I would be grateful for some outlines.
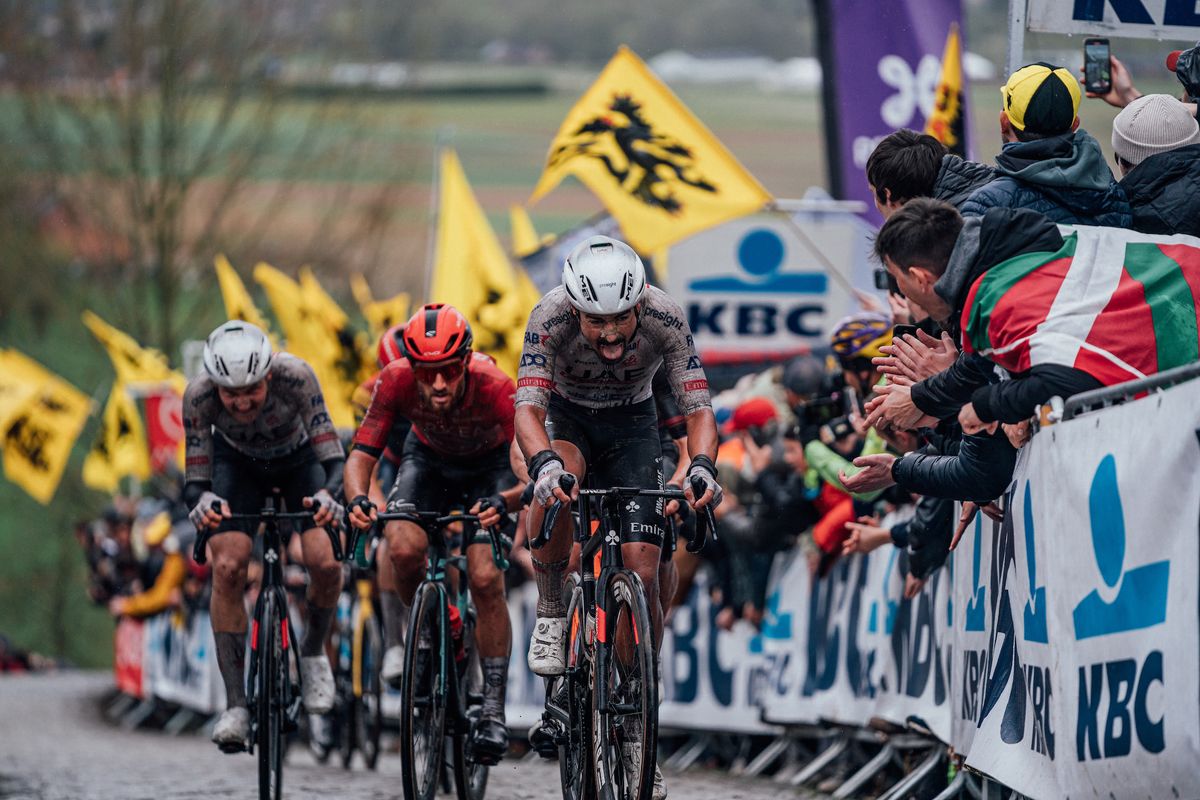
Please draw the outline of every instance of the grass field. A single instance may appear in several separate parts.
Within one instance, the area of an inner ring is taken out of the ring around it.
[[[346,262],[318,263],[331,290],[348,297],[344,274],[354,268],[368,272],[378,295],[406,289],[420,294],[429,230],[429,206],[435,142],[441,138],[455,146],[484,209],[502,238],[508,235],[508,205],[525,201],[537,179],[549,143],[577,93],[492,99],[359,99],[322,129],[322,156],[297,165],[275,152],[258,164],[234,221],[249,219],[281,181],[290,189],[285,203],[275,211],[256,250],[230,254],[245,269],[261,257],[290,272],[312,257],[304,243],[330,209],[349,230],[382,190],[387,190],[387,226],[378,246],[351,254]],[[0,630],[18,643],[93,666],[111,659],[108,615],[86,605],[81,558],[71,537],[71,522],[99,513],[106,498],[80,486],[81,458],[97,427],[94,418],[81,438],[56,500],[44,509],[8,482],[0,481]],[[808,187],[825,183],[819,100],[813,95],[768,95],[740,88],[682,89],[679,94],[686,104],[776,197],[799,197]],[[79,322],[79,312],[86,306],[117,322],[142,313],[120,289],[94,278],[85,265],[78,265],[39,279],[53,283],[55,301],[41,309],[38,320],[27,309],[0,321],[0,346],[19,348],[60,373],[101,402],[113,375],[103,353]],[[563,185],[530,211],[540,232],[562,232],[601,208],[579,184]],[[999,149],[997,86],[976,86],[972,94],[976,157],[989,161]],[[223,317],[204,254],[186,302],[201,309],[190,337],[199,338]],[[1095,100],[1083,102],[1082,121],[1107,150],[1113,109]],[[287,129],[288,121],[308,119],[313,107],[307,102],[293,101],[286,109],[284,130],[298,137],[300,122]],[[12,98],[0,97],[0,125],[14,129],[16,110]],[[1173,84],[1143,85],[1143,91],[1175,91]]]

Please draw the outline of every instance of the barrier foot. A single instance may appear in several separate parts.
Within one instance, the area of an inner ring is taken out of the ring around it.
[[[808,763],[817,754],[814,750],[808,747],[797,738],[786,736],[789,745],[784,763],[772,777],[773,782],[784,784],[789,784],[792,779],[803,765]]]
[[[106,715],[113,721],[117,721],[122,717],[139,702],[137,698],[123,693],[117,695],[104,709]]]
[[[698,761],[708,746],[708,737],[704,735],[693,735],[687,743],[668,758],[665,764],[671,769],[678,772],[684,771]]]
[[[942,793],[936,796],[933,800],[951,800],[965,795],[975,800],[983,800],[984,794],[976,783],[973,775],[964,769],[960,768],[955,777]]]
[[[168,735],[176,736],[185,731],[195,718],[197,716],[189,709],[185,708],[181,708],[164,724],[164,730]]]
[[[789,782],[793,786],[800,786],[807,783],[816,777],[846,751],[849,746],[849,738],[841,734],[831,745],[823,750],[803,768],[793,776]]]
[[[922,763],[889,790],[879,797],[878,800],[901,800],[908,795],[929,775],[941,764],[943,755],[941,747],[933,747]]]
[[[871,778],[887,766],[891,761],[896,751],[894,746],[890,742],[885,744],[875,756],[836,789],[832,795],[833,798],[841,800],[852,796]]]
[[[149,700],[139,702],[137,706],[121,717],[120,726],[127,730],[136,729],[152,715],[153,715],[157,707],[153,701]]]
[[[761,775],[765,770],[770,768],[779,758],[787,753],[792,744],[789,739],[781,737],[769,744],[761,753],[748,763],[741,774],[754,777]]]

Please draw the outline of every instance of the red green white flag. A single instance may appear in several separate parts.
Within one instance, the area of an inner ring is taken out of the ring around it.
[[[1186,236],[1153,236],[1120,229],[1078,226],[1066,237],[1062,248],[1054,253],[1029,253],[998,264],[979,277],[969,291],[962,318],[965,352],[977,352],[1011,372],[1022,372],[1041,364],[1058,364],[1084,370],[1108,386],[1200,360],[1200,239]]]

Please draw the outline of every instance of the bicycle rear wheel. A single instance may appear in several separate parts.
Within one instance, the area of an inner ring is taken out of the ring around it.
[[[461,676],[457,671],[456,696],[452,707],[460,710],[462,715],[453,737],[453,773],[458,800],[482,800],[485,794],[488,778],[488,766],[477,761],[472,757],[470,743],[473,725],[478,722],[482,707],[483,677],[481,663],[475,640],[475,617],[472,609],[464,623],[464,635],[465,663],[456,666],[461,672]]]
[[[356,654],[357,687],[353,715],[354,737],[368,769],[376,770],[380,751],[380,738],[383,725],[382,710],[382,687],[380,671],[384,649],[378,616],[373,613],[362,618],[361,644]]]
[[[443,634],[448,627],[445,618],[445,599],[436,584],[426,582],[419,587],[411,612],[402,682],[402,705],[400,713],[400,729],[402,764],[402,784],[406,800],[432,800],[437,792],[443,758],[449,673],[447,666],[449,642],[444,641]]]
[[[592,733],[596,753],[595,774],[598,796],[603,800],[651,800],[656,762],[658,723],[657,688],[657,666],[650,618],[641,581],[633,571],[622,570],[613,574],[606,586],[608,612],[605,618],[597,618],[597,638],[610,643],[607,659],[598,659],[593,666]],[[619,631],[621,638],[631,637],[626,657],[621,657],[617,645]],[[598,691],[603,682],[609,699],[608,707],[599,707]]]
[[[549,682],[548,690],[567,711],[569,721],[564,742],[559,748],[560,781],[564,800],[592,800],[596,797],[590,720],[591,710],[591,662],[586,641],[586,610],[583,606],[583,597],[578,574],[572,574],[564,588],[569,598],[568,609],[568,656],[567,673]]]
[[[289,677],[283,638],[286,634],[283,627],[286,609],[279,606],[281,599],[276,591],[267,590],[263,593],[260,614],[256,621],[255,648],[258,661],[256,703],[259,792],[260,800],[277,800],[281,797],[284,742],[285,684]]]

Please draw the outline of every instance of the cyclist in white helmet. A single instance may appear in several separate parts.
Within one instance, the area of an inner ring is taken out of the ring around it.
[[[342,520],[343,508],[334,498],[340,491],[345,454],[329,416],[314,371],[305,361],[285,352],[273,353],[269,338],[256,325],[231,320],[216,328],[207,339],[203,356],[205,372],[189,382],[182,402],[186,444],[184,497],[196,528],[216,528],[210,540],[213,581],[211,612],[218,663],[226,689],[227,707],[214,728],[213,741],[227,753],[245,748],[250,718],[246,703],[244,673],[247,618],[244,603],[247,570],[253,545],[251,535],[234,527],[227,518],[232,514],[256,514],[273,488],[278,487],[289,510],[313,509],[312,522],[300,536],[308,576],[308,622],[300,647],[304,705],[310,713],[326,713],[332,708],[335,681],[323,648],[341,587],[342,572],[326,534],[318,527]]]
[[[660,435],[651,384],[661,366],[686,421],[689,476],[701,476],[707,488],[699,498],[686,489],[692,507],[699,508],[722,499],[713,461],[719,442],[706,379],[682,308],[660,289],[648,285],[643,262],[628,245],[604,236],[592,236],[574,248],[563,263],[562,285],[547,293],[530,314],[518,376],[515,421],[516,437],[536,486],[529,521],[531,533],[539,530],[545,507],[555,500],[569,502],[558,481],[568,472],[581,480],[590,469],[598,486],[633,486],[662,488]],[[545,677],[565,671],[566,611],[562,590],[572,548],[572,515],[560,514],[549,544],[532,552],[539,597],[535,630],[528,655],[530,670]],[[622,545],[623,562],[640,576],[652,615],[656,646],[661,642],[662,615],[658,592],[659,559],[665,533],[662,502],[631,503],[626,509],[629,535]],[[667,796],[660,771],[656,773],[654,797]]]

